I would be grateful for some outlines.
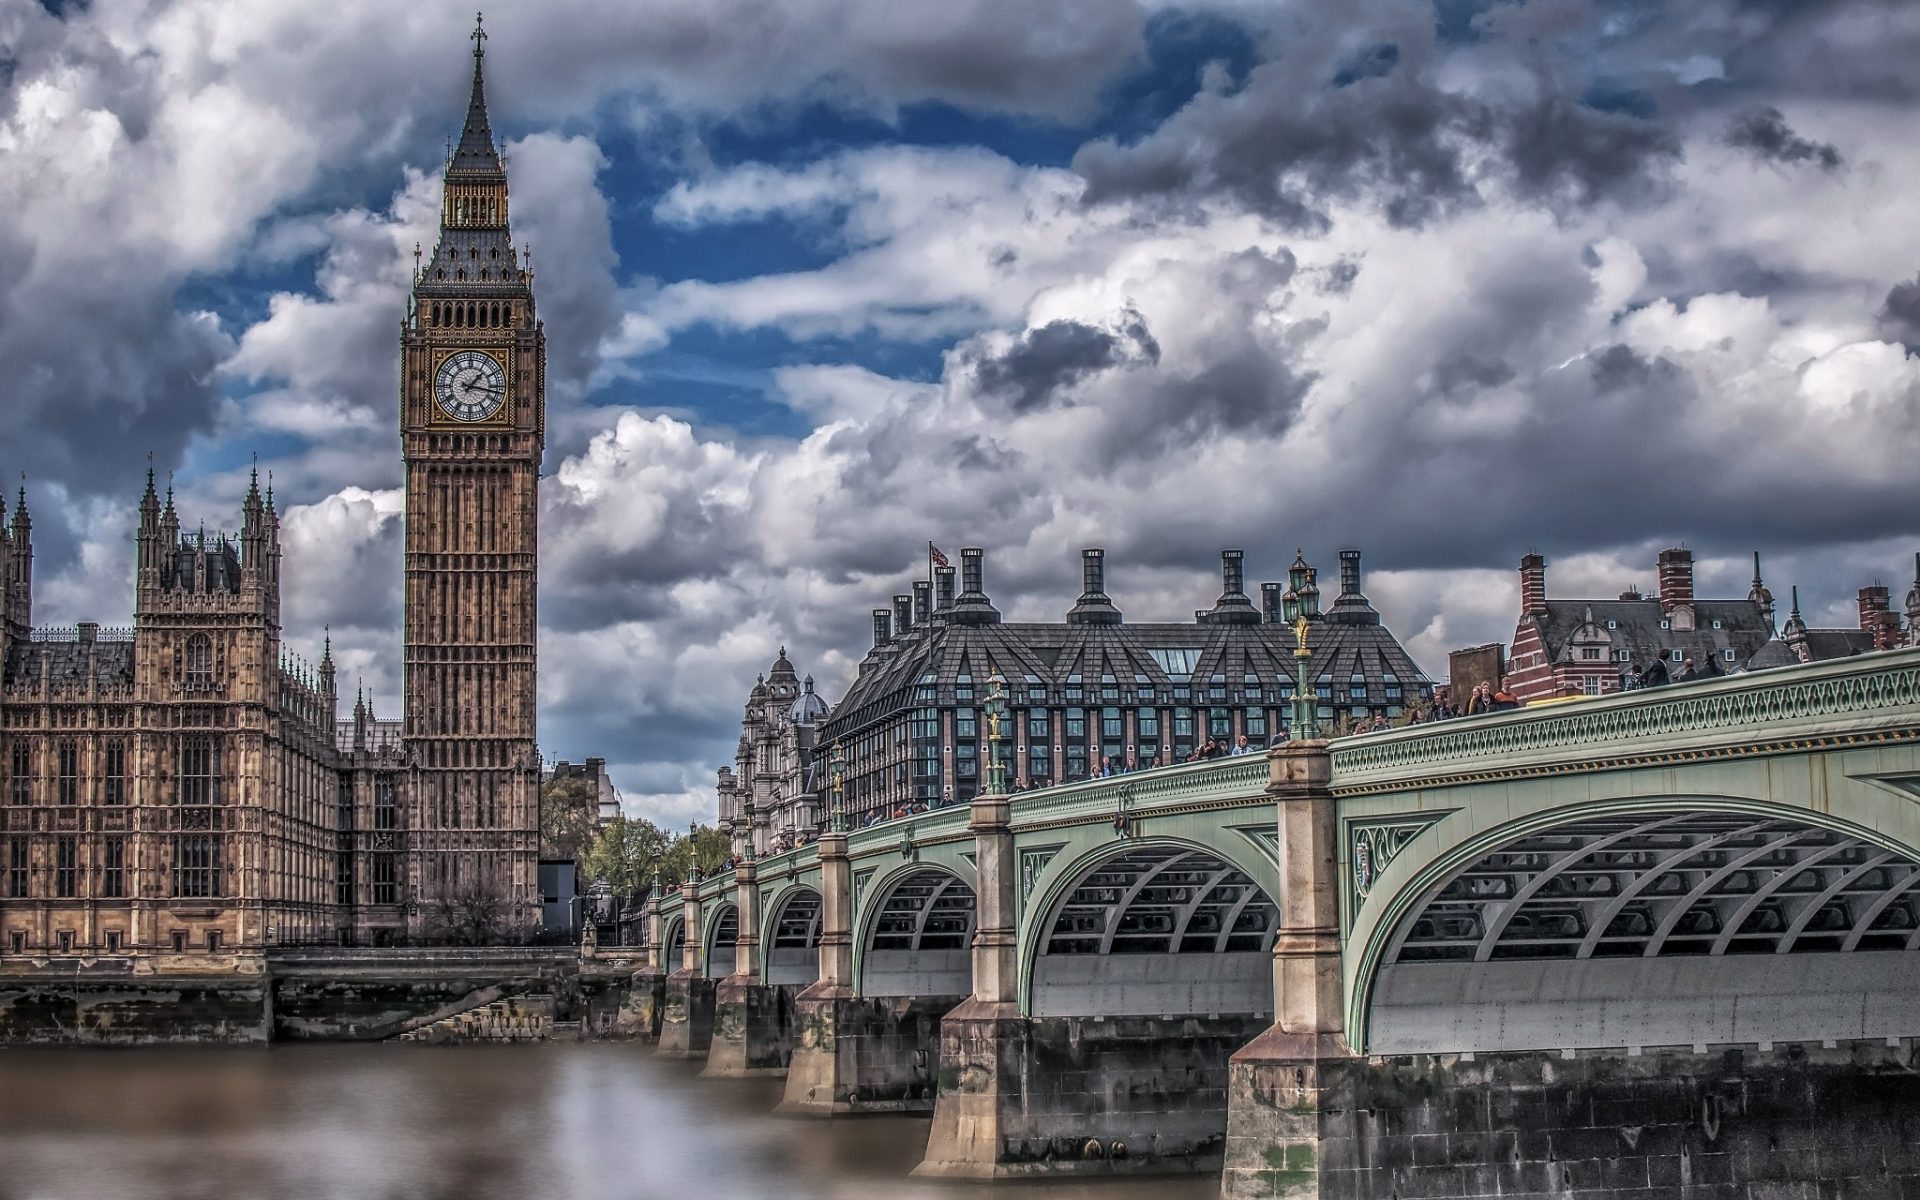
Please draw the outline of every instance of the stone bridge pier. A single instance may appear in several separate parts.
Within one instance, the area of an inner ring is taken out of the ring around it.
[[[681,886],[682,911],[665,937],[669,954],[676,943],[680,946],[679,966],[664,979],[657,1053],[665,1058],[704,1059],[710,1051],[715,1011],[714,981],[707,975],[709,959],[697,881],[689,881]]]
[[[662,938],[665,921],[662,913],[659,892],[657,887],[648,900],[645,912],[645,937],[642,966],[632,974],[621,1016],[621,1031],[643,1040],[657,1040],[660,1033],[666,975]]]
[[[737,915],[737,933],[733,946],[733,972],[715,983],[713,1028],[704,1076],[740,1078],[784,1074],[789,1066],[794,995],[801,989],[796,983],[772,981],[762,974],[760,891],[754,862],[741,862],[734,871],[734,909]]]

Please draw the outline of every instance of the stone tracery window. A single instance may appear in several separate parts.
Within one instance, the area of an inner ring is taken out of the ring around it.
[[[213,684],[213,650],[211,638],[207,634],[199,633],[190,636],[186,642],[184,679],[185,685],[189,690],[210,689]]]

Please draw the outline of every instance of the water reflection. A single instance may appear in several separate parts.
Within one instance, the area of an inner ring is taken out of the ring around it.
[[[601,1044],[446,1048],[342,1045],[246,1050],[0,1050],[0,1200],[516,1200],[551,1197],[569,1200],[761,1200],[941,1200],[1014,1196],[1029,1200],[1208,1200],[1219,1193],[1213,1179],[1122,1180],[997,1188],[907,1180],[923,1149],[928,1122],[910,1117],[825,1121],[771,1118],[778,1081],[720,1082],[693,1079],[695,1068],[654,1059],[650,1046]]]

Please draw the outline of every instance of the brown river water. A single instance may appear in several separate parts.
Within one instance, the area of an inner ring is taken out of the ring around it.
[[[260,1049],[0,1050],[0,1200],[685,1200],[1214,1200],[1217,1178],[1169,1178],[998,1186],[922,1182],[908,1177],[923,1148],[929,1122],[914,1118],[819,1120],[772,1117],[779,1081],[701,1081],[691,1065],[658,1061],[646,1045],[597,1043],[454,1048],[340,1044]]]

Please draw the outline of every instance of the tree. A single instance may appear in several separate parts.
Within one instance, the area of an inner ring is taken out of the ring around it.
[[[666,870],[665,865],[675,840],[650,821],[640,818],[614,818],[601,829],[586,857],[586,871],[589,879],[607,882],[617,896],[635,896],[651,888],[657,872]]]
[[[507,939],[506,920],[510,907],[505,889],[488,880],[475,880],[427,898],[424,903],[434,939],[457,945],[482,945],[499,944]]]
[[[677,838],[665,857],[664,869],[669,882],[684,880],[688,876],[691,866],[697,863],[703,875],[718,871],[731,852],[730,839],[715,828],[702,825],[695,827],[690,835]]]
[[[595,838],[598,825],[598,793],[593,779],[583,775],[571,775],[551,779],[542,786],[540,809],[541,853],[544,858],[578,860],[585,857]]]

